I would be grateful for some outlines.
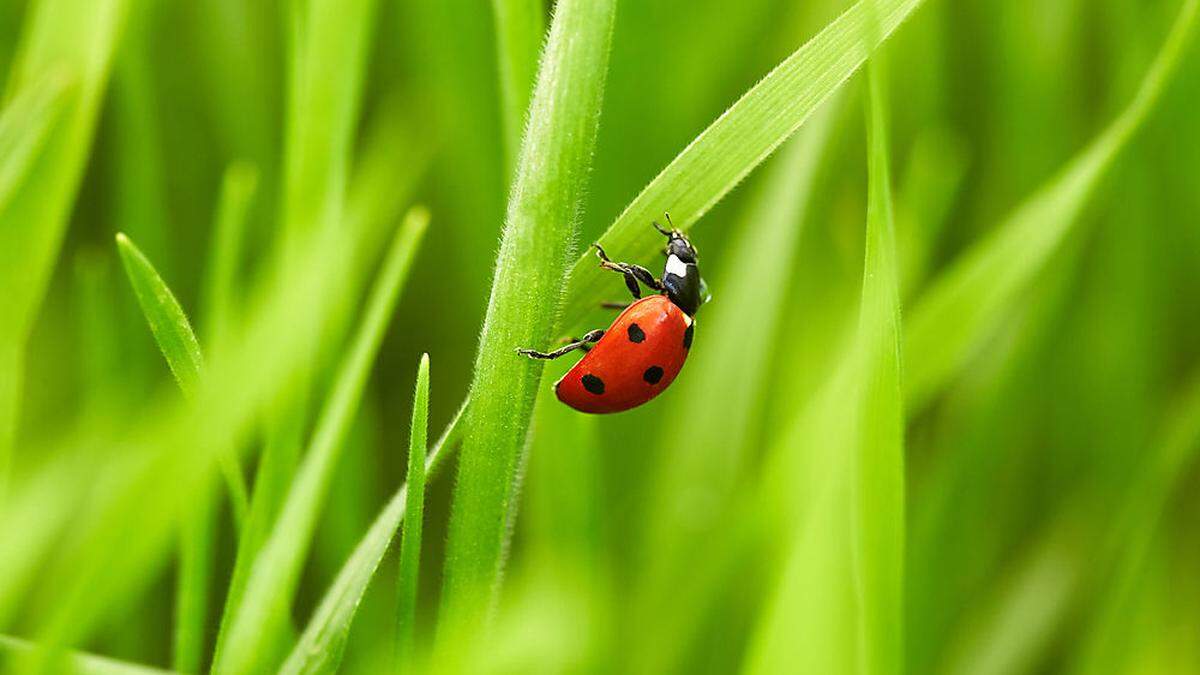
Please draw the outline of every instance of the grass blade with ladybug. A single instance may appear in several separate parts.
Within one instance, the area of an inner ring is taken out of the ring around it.
[[[558,399],[576,410],[598,414],[620,412],[646,403],[667,388],[682,369],[691,346],[695,329],[694,315],[710,297],[698,266],[698,253],[685,235],[673,227],[669,214],[663,213],[671,229],[664,229],[656,222],[651,224],[668,239],[664,251],[666,261],[661,279],[657,278],[646,268],[635,264],[612,261],[600,244],[594,244],[601,268],[621,274],[635,301],[627,305],[615,305],[623,310],[607,330],[596,329],[554,351],[546,352],[521,348],[518,353],[535,359],[555,359],[579,349],[587,353],[554,387]],[[641,284],[658,292],[654,295],[641,298]]]

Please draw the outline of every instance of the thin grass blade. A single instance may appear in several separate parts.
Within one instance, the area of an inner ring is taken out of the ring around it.
[[[410,458],[407,481],[379,514],[337,576],[281,670],[285,673],[306,673],[335,672],[339,666],[346,639],[359,604],[402,519],[405,523],[401,557],[402,583],[406,560],[405,551],[415,546],[419,555],[420,525],[423,514],[427,422],[429,393],[429,358],[423,355],[418,371],[410,437]],[[417,557],[408,564],[413,567],[407,570],[413,577],[414,598]],[[416,530],[411,528],[414,519]]]
[[[322,410],[308,450],[275,526],[253,565],[241,602],[232,614],[227,637],[216,655],[214,670],[223,673],[257,672],[271,668],[273,664],[262,662],[262,642],[284,624],[306,555],[310,546],[317,517],[336,464],[343,440],[363,392],[369,371],[427,225],[429,217],[425,209],[413,209],[397,233],[369,298],[365,314]]]
[[[556,7],[535,90],[518,170],[508,210],[476,363],[458,481],[451,517],[439,638],[448,648],[459,631],[470,631],[484,619],[501,570],[520,452],[525,442],[543,365],[515,354],[516,347],[548,345],[554,334],[554,321],[562,302],[562,277],[567,273],[579,210],[595,140],[607,68],[615,4],[613,0],[563,0]]]
[[[786,510],[781,527],[795,533],[778,585],[758,628],[747,661],[748,671],[766,673],[799,669],[817,672],[897,672],[902,670],[902,574],[904,529],[903,408],[901,394],[899,294],[886,125],[878,74],[873,65],[869,78],[869,178],[866,248],[858,329],[834,374],[772,458],[779,462],[768,473],[777,498]]]
[[[202,364],[200,345],[180,304],[147,258],[125,234],[117,233],[116,242],[125,270],[156,341],[179,387],[189,399],[195,395]]]
[[[398,595],[396,654],[397,667],[409,671],[414,660],[416,611],[424,513],[428,414],[429,400],[429,359],[427,354],[422,358],[418,374],[412,417],[406,485],[407,489],[398,575],[399,590]]]

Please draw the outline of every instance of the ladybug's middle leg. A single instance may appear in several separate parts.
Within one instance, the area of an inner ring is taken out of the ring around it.
[[[598,243],[593,243],[601,262],[599,266],[623,275],[627,287],[635,299],[640,298],[641,294],[638,282],[658,291],[664,290],[662,283],[647,269],[639,265],[621,262],[615,262],[610,259],[604,250]]]
[[[565,346],[551,352],[541,352],[536,350],[520,348],[516,350],[518,353],[531,358],[547,360],[558,358],[571,352],[577,350],[586,350],[590,349],[590,345],[599,341],[603,336],[605,332],[602,328],[588,332],[580,339],[570,343]]]

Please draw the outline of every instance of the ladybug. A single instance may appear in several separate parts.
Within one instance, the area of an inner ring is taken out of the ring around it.
[[[635,301],[628,305],[605,303],[606,307],[624,309],[607,330],[596,329],[554,351],[542,352],[531,349],[517,349],[518,353],[534,359],[555,359],[578,349],[587,354],[554,385],[558,400],[583,413],[614,413],[634,408],[656,397],[676,378],[688,355],[695,331],[694,314],[709,298],[706,285],[699,273],[697,250],[682,233],[673,227],[669,214],[664,214],[671,229],[664,229],[656,222],[651,224],[667,238],[665,267],[661,280],[639,265],[612,261],[599,243],[593,244],[602,268],[621,274]],[[642,299],[639,283],[659,292]]]

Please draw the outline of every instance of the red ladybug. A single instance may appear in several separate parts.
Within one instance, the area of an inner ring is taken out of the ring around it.
[[[610,260],[600,244],[594,244],[602,267],[623,275],[626,285],[636,300],[626,307],[607,330],[595,330],[551,353],[519,348],[518,353],[536,359],[554,359],[576,350],[589,352],[554,385],[557,397],[569,406],[584,413],[611,413],[627,410],[649,401],[671,384],[683,366],[691,346],[695,329],[694,313],[709,299],[706,286],[699,273],[697,252],[685,236],[674,228],[667,231],[654,222],[654,227],[668,239],[665,251],[667,258],[661,281],[644,267]],[[642,299],[639,282],[660,293]]]

